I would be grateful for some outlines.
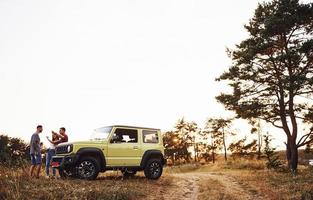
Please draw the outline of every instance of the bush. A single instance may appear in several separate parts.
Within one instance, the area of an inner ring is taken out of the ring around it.
[[[0,135],[0,164],[3,165],[12,167],[13,166],[21,166],[26,163],[29,158],[29,149],[26,143],[22,140],[18,138],[13,138],[9,137],[6,135]]]
[[[272,139],[270,135],[268,134],[264,136],[264,140],[265,144],[264,153],[266,157],[267,161],[266,165],[268,169],[280,169],[282,167],[282,163],[279,158],[279,156],[277,152],[275,152],[275,148],[271,147],[270,142],[271,144]]]

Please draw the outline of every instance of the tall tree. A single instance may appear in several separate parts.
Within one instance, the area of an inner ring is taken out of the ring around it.
[[[203,136],[203,140],[206,140],[207,142],[206,149],[207,147],[208,152],[212,152],[211,153],[212,162],[215,163],[216,157],[216,151],[221,149],[222,141],[218,135],[213,131],[212,130],[211,126],[207,121],[206,124],[204,128],[201,132],[200,134]]]
[[[185,118],[180,118],[182,119],[179,119],[175,126],[175,132],[177,132],[182,139],[182,142],[185,149],[189,149],[193,144],[195,155],[196,153],[196,147],[195,138],[198,131],[198,127],[197,123],[193,121],[189,122],[184,119]],[[190,159],[190,154],[187,155],[186,159],[188,162]]]
[[[211,136],[213,136],[215,143],[215,145],[222,143],[224,151],[224,156],[225,162],[227,159],[226,135],[234,135],[233,131],[232,133],[230,129],[230,128],[232,121],[231,119],[215,118],[209,118],[207,122],[207,126],[209,130],[210,133],[211,131]]]
[[[217,96],[217,100],[225,105],[226,109],[235,111],[238,117],[247,119],[252,118],[258,118],[270,123],[274,126],[283,130],[287,137],[287,149],[286,153],[289,167],[293,171],[297,169],[298,159],[298,148],[312,141],[309,136],[305,136],[297,142],[299,120],[305,119],[307,115],[313,115],[313,106],[311,101],[304,97],[312,96],[313,90],[313,3],[303,4],[296,0],[272,0],[258,5],[253,17],[245,27],[249,34],[248,38],[244,40],[233,50],[228,52],[233,62],[232,66],[217,79],[218,81],[222,80],[226,80],[233,89],[232,94],[222,94]],[[307,134],[312,134],[312,131]]]
[[[190,152],[189,154],[186,142],[179,132],[176,130],[174,131],[168,131],[164,133],[163,139],[165,150],[165,156],[169,158],[171,158],[173,165],[175,162],[175,160],[182,158],[183,158],[188,161]]]

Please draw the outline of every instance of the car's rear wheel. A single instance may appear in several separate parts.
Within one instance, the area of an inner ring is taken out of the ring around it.
[[[92,157],[87,157],[80,159],[76,166],[76,169],[77,175],[80,179],[93,180],[98,176],[100,170],[100,166],[98,160]]]
[[[161,159],[149,159],[144,169],[144,173],[146,177],[146,178],[155,180],[159,178],[162,174],[163,170],[163,166],[161,161],[159,160]]]
[[[127,177],[132,177],[138,172],[136,170],[128,169],[122,169],[121,171],[123,175],[123,176],[129,178]]]

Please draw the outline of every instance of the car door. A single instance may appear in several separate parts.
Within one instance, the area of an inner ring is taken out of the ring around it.
[[[107,165],[110,166],[139,166],[141,161],[142,154],[141,143],[139,132],[137,129],[125,128],[120,128],[116,127],[112,135],[111,136],[108,146],[107,161]]]

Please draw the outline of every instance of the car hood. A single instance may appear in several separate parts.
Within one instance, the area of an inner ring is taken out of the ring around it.
[[[103,141],[95,141],[88,140],[84,141],[70,142],[60,144],[60,145],[57,146],[59,147],[69,145],[73,145],[73,148],[72,152],[76,153],[76,152],[80,150],[78,149],[85,148],[97,148],[102,149],[106,146],[107,142],[108,141],[101,140]]]

